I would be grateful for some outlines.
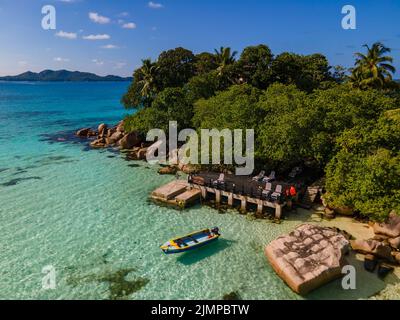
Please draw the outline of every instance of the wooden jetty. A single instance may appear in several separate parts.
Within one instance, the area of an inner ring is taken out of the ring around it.
[[[186,181],[182,180],[175,180],[159,188],[152,192],[151,197],[154,200],[162,202],[167,204],[174,205],[178,206],[182,208],[186,207],[194,203],[199,200],[201,195],[201,191],[196,189],[192,189]]]
[[[276,202],[272,202],[255,197],[233,193],[233,192],[226,191],[211,187],[197,185],[193,185],[193,188],[201,191],[202,198],[207,199],[211,194],[215,196],[215,203],[217,204],[226,203],[230,207],[234,207],[234,201],[236,200],[240,201],[240,212],[248,212],[248,204],[253,204],[257,207],[256,211],[258,214],[262,214],[266,213],[266,208],[273,208],[275,211],[275,218],[280,219],[282,215],[283,208],[287,205],[286,202],[280,203]]]
[[[239,206],[241,212],[248,212],[250,205],[256,208],[256,212],[259,214],[265,214],[268,208],[274,209],[276,219],[281,219],[283,208],[287,205],[287,201],[271,201],[263,199],[259,196],[255,195],[252,191],[246,190],[251,184],[253,188],[258,183],[241,179],[236,181],[235,180],[237,188],[232,190],[222,190],[222,189],[212,185],[203,185],[194,183],[190,183],[180,180],[173,181],[157,189],[151,194],[151,198],[157,201],[160,201],[167,204],[174,205],[184,208],[192,204],[201,199],[206,200],[212,199],[217,204],[225,204],[231,207]],[[235,190],[241,190],[240,192]]]

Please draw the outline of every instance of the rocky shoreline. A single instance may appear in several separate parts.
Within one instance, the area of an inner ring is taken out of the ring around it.
[[[99,124],[97,128],[95,129],[88,127],[77,130],[75,134],[78,137],[82,139],[87,139],[91,140],[90,147],[99,149],[104,148],[117,148],[126,153],[129,160],[146,160],[146,154],[156,143],[152,143],[146,142],[144,137],[137,132],[126,132],[124,128],[124,122],[123,120],[114,126],[109,126],[104,123]],[[196,166],[179,163],[177,165],[161,164],[161,168],[157,171],[160,175],[174,175],[179,171],[188,174],[197,172]],[[176,154],[177,150],[175,150],[170,152],[170,154]]]
[[[389,216],[388,220],[384,223],[371,223],[375,235],[373,238],[365,240],[352,240],[351,243],[352,249],[366,255],[367,260],[371,261],[371,265],[375,266],[380,261],[384,261],[388,263],[400,265],[400,217],[393,210]]]
[[[90,146],[93,148],[102,148],[117,147],[122,150],[128,150],[130,157],[136,156],[137,160],[144,160],[147,151],[148,145],[145,144],[144,141],[137,132],[133,132],[127,133],[124,128],[124,121],[121,121],[115,126],[110,127],[104,123],[100,124],[97,128],[97,130],[90,128],[82,128],[76,132],[76,136],[82,138],[91,139]]]

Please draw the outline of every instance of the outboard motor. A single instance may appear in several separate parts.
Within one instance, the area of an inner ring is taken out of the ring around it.
[[[216,227],[212,229],[211,228],[211,232],[216,235],[221,235],[219,233],[219,229],[220,228]]]

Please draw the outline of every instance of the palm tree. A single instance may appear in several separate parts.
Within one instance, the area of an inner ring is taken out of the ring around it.
[[[231,48],[229,47],[221,47],[219,50],[215,49],[215,53],[217,62],[219,66],[217,69],[220,76],[224,74],[225,71],[227,66],[233,64],[235,61],[235,56],[237,55],[237,51],[235,51],[231,53]]]
[[[391,64],[393,61],[393,57],[386,55],[392,51],[379,42],[375,42],[370,48],[368,45],[363,45],[367,50],[367,54],[359,53],[355,53],[356,59],[355,66],[352,70],[352,75],[350,79],[354,86],[361,88],[384,88],[387,84],[392,82],[393,77],[392,76],[396,71],[395,67]]]
[[[143,64],[141,68],[142,80],[138,81],[141,86],[141,93],[142,97],[147,99],[152,97],[152,96],[156,90],[156,75],[158,70],[158,66],[151,62],[151,59],[144,59],[146,60],[142,60],[142,64]]]

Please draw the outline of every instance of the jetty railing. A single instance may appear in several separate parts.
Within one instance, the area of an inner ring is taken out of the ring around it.
[[[244,212],[248,211],[248,204],[253,204],[257,206],[257,214],[264,214],[266,208],[271,208],[275,209],[275,218],[280,219],[282,214],[283,206],[284,208],[287,204],[284,193],[275,200],[264,196],[263,191],[266,189],[263,183],[255,181],[248,177],[228,176],[221,183],[214,174],[205,173],[189,176],[188,182],[191,187],[201,190],[202,199],[207,199],[211,193],[215,198],[216,204],[220,204],[223,198],[225,198],[227,205],[233,207],[235,199],[240,201],[240,210]],[[274,187],[279,184],[279,182],[275,182]]]

